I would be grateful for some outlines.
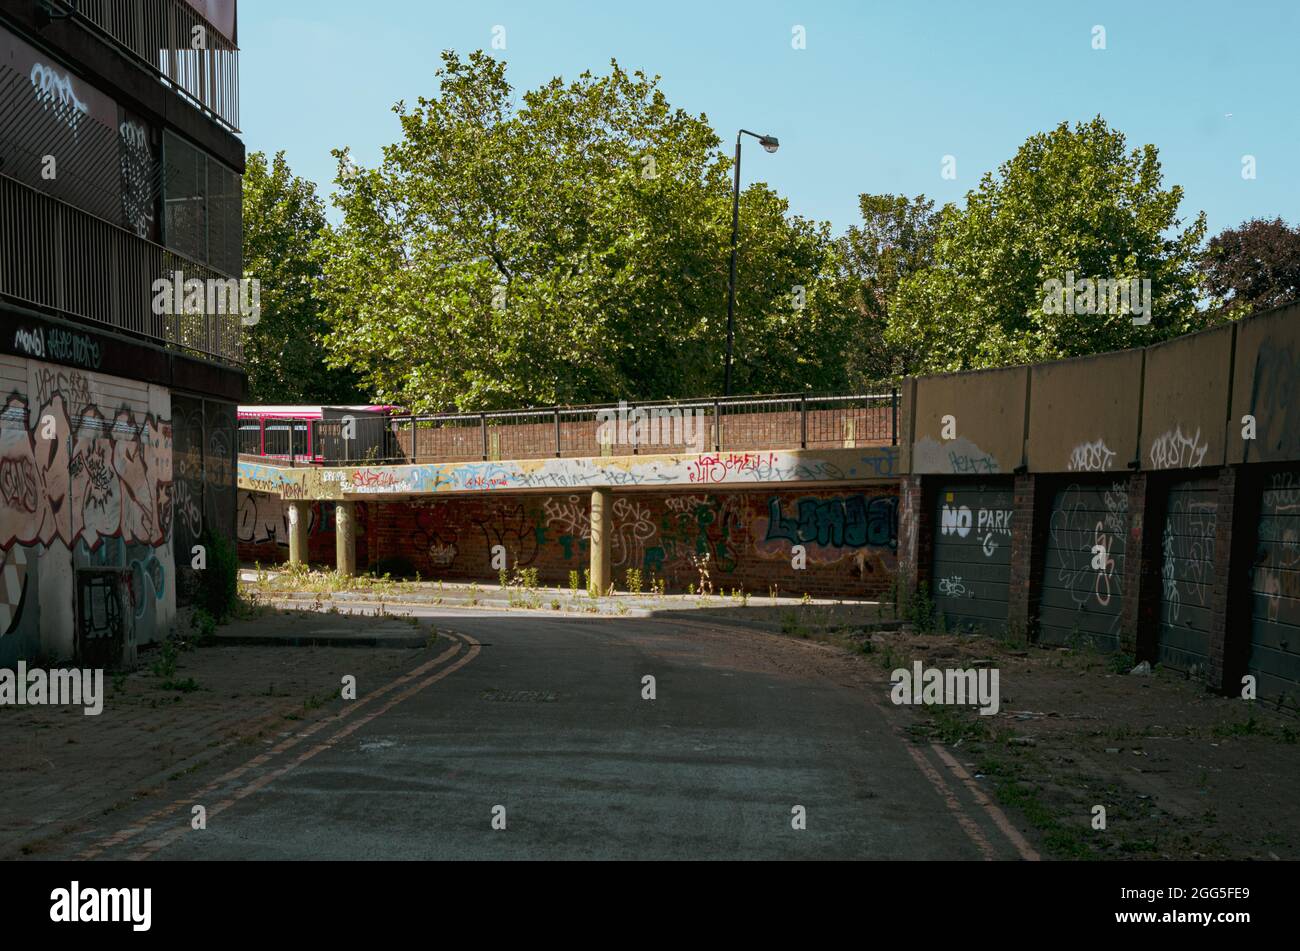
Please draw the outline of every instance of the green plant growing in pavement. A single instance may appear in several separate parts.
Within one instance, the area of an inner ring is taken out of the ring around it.
[[[930,596],[928,582],[921,582],[913,592],[907,602],[907,607],[904,613],[904,619],[911,623],[919,633],[931,633],[935,630],[936,614],[936,606]]]
[[[204,529],[200,539],[206,553],[206,568],[197,572],[199,593],[198,602],[212,617],[218,623],[225,621],[235,609],[238,601],[238,557],[232,542],[222,534]]]
[[[625,586],[629,594],[638,595],[641,593],[642,581],[642,574],[639,569],[629,568],[626,571],[626,577]]]
[[[175,638],[167,638],[162,641],[158,656],[151,665],[151,671],[154,676],[164,680],[169,680],[175,675],[179,651],[179,647]]]
[[[499,571],[499,587],[504,592],[509,587],[507,577],[507,571],[503,566]]]
[[[569,585],[572,597],[576,597],[578,594],[580,582],[580,577],[579,572],[575,569],[571,569],[569,572]]]
[[[191,627],[197,631],[197,639],[200,644],[210,644],[215,637],[217,624],[216,620],[204,607],[197,607],[191,617]]]

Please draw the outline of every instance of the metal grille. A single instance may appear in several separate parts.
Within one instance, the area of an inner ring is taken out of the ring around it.
[[[884,393],[852,395],[781,395],[523,409],[461,414],[385,416],[363,413],[343,419],[312,420],[310,458],[326,464],[403,463],[525,459],[614,455],[670,455],[712,451],[815,448],[897,445],[897,390]],[[307,457],[305,437],[301,437],[296,453],[285,447],[264,449],[266,455]],[[255,454],[257,434],[250,431],[241,444],[241,453]]]
[[[187,99],[231,130],[239,132],[239,52],[234,43],[218,31],[210,22],[182,0],[81,0],[78,6],[80,17],[135,56]],[[204,48],[194,49],[195,42],[201,42]]]
[[[173,348],[219,362],[243,364],[242,337],[239,313],[154,314],[154,282],[182,271],[185,277],[205,281],[224,279],[218,272],[0,174],[0,293],[24,303],[55,311],[159,341]]]

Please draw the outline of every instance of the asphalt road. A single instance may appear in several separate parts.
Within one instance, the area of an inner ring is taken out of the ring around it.
[[[358,684],[358,699],[340,715],[271,748],[195,799],[207,809],[207,829],[193,830],[184,809],[154,817],[102,856],[173,859],[972,859],[1033,857],[1032,851],[956,762],[945,763],[937,749],[911,744],[899,732],[906,713],[888,706],[884,672],[860,659],[811,642],[679,618],[623,619],[427,608],[420,612],[445,633],[429,663],[414,676],[397,684]],[[645,676],[654,676],[655,700],[643,698]],[[803,807],[807,828],[794,829],[795,807]]]

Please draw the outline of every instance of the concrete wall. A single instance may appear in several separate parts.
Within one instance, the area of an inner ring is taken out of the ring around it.
[[[1228,436],[1225,431],[1232,380],[1234,334],[1241,325],[1229,325],[1217,329],[1176,339],[1146,350],[1146,371],[1142,404],[1140,461],[1142,468],[1157,470],[1219,466],[1224,463]],[[1229,426],[1232,441],[1240,442],[1240,435]]]
[[[1028,367],[1013,368],[921,378],[915,381],[915,395],[910,401],[908,425],[913,437],[909,458],[910,471],[917,474],[945,474],[978,475],[1013,472],[1022,463],[1028,375]],[[945,417],[952,417],[956,438],[948,439],[944,435]]]
[[[935,495],[958,472],[1005,472],[1024,431],[1024,469],[1016,474],[1006,614],[1008,633],[1046,642],[1076,639],[1184,669],[1220,692],[1238,694],[1245,674],[1257,677],[1259,696],[1297,707],[1300,692],[1300,438],[1300,304],[1148,348],[1004,371],[918,379],[903,386],[902,481],[899,574],[904,591],[936,581]],[[945,413],[957,418],[956,438],[944,439],[938,418]],[[1028,404],[1027,432],[1019,425]],[[1000,602],[1001,589],[986,596]]]
[[[171,410],[169,390],[156,385],[19,358],[0,356],[0,393],[5,394],[0,427],[0,666],[10,666],[20,659],[72,659],[84,639],[99,637],[109,627],[122,631],[127,661],[135,645],[160,639],[171,629],[175,614]],[[78,584],[90,579],[78,609]],[[125,592],[125,604],[116,600],[113,592]]]
[[[1142,390],[1143,351],[1135,350],[1036,365],[1031,368],[1028,437],[1026,444],[1026,463],[1030,472],[1096,472],[1127,469],[1137,455],[1139,414]]]
[[[1294,461],[1300,459],[1300,303],[1238,324],[1233,379],[1232,411],[1228,432],[1228,461],[1248,463]],[[1256,420],[1257,439],[1242,439],[1242,418],[1249,414]]]

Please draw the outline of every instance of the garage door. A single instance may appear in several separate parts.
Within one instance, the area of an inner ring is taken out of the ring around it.
[[[1124,551],[1128,532],[1128,498],[1126,481],[1109,481],[1092,483],[1073,483],[1057,491],[1052,500],[1039,614],[1039,638],[1043,643],[1071,646],[1089,645],[1102,649],[1118,648]]]
[[[1299,469],[1267,476],[1261,502],[1257,551],[1252,583],[1252,621],[1249,669],[1258,679],[1259,696],[1266,697],[1288,696],[1292,703],[1300,703],[1300,473]]]
[[[1208,645],[1213,588],[1218,489],[1217,478],[1180,481],[1169,488],[1163,524],[1161,555],[1161,592],[1158,655],[1159,663],[1183,671],[1203,670],[1208,661]]]
[[[938,493],[935,521],[934,571],[931,583],[931,595],[940,618],[949,630],[983,630],[1001,633],[1005,628],[1010,570],[1010,550],[1013,497],[1012,486],[1004,483],[957,483],[942,487]]]

